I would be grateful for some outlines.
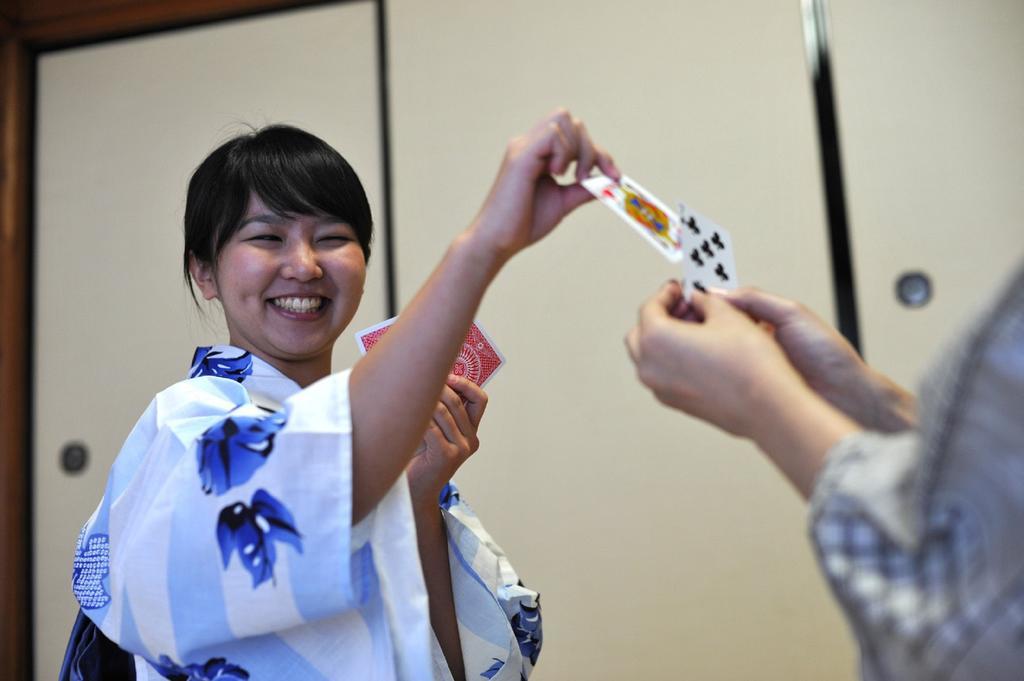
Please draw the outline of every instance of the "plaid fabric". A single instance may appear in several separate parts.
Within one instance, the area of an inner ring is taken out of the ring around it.
[[[864,432],[850,436],[833,448],[817,481],[811,504],[810,534],[824,572],[855,633],[862,651],[862,675],[872,681],[1019,681],[1024,678],[1024,490],[1024,328],[1024,268],[1004,290],[940,356],[921,387],[919,431],[892,435]]]
[[[848,503],[837,503],[812,529],[823,567],[836,593],[848,611],[856,613],[864,628],[902,642],[911,656],[922,664],[937,669],[950,668],[978,637],[991,617],[991,607],[982,607],[967,597],[972,580],[980,579],[983,562],[977,529],[968,515],[956,506],[937,510],[929,517],[924,541],[919,549],[908,551],[887,536],[866,516]]]

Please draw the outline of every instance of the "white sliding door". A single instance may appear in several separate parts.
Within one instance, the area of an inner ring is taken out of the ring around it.
[[[868,360],[910,386],[915,383],[944,340],[979,311],[978,307],[1006,277],[1024,253],[1024,161],[1024,75],[1024,4],[1016,0],[938,1],[832,0],[833,61],[863,342]],[[921,308],[906,307],[897,297],[896,282],[907,273],[921,273],[931,282],[932,298]]]
[[[378,225],[383,222],[375,3],[357,2],[289,12],[50,53],[39,58],[36,247],[35,459],[34,463],[36,650],[37,679],[55,679],[77,607],[69,587],[77,531],[100,500],[108,470],[126,435],[155,392],[184,376],[194,345],[226,341],[216,307],[204,317],[195,310],[180,277],[185,186],[192,169],[220,142],[249,125],[286,122],[311,130],[339,149],[357,169],[368,191]],[[378,234],[364,302],[352,328],[361,328],[385,317],[383,239]],[[69,442],[83,442],[89,450],[88,466],[79,474],[67,475],[59,465],[61,449]],[[336,364],[346,366],[357,356],[354,342],[344,336],[336,349]]]

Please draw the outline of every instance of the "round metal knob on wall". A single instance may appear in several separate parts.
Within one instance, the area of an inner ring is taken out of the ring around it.
[[[913,308],[922,307],[932,299],[933,289],[931,281],[926,273],[918,271],[903,273],[897,280],[895,288],[897,298],[904,306]]]
[[[61,449],[60,460],[61,466],[66,473],[75,474],[84,470],[88,462],[88,450],[84,443],[78,442],[69,442]]]

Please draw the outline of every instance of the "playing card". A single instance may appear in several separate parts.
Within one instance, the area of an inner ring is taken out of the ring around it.
[[[380,339],[397,320],[396,316],[357,332],[355,335],[356,341],[359,346],[361,354],[365,355]]]
[[[504,357],[478,323],[474,321],[469,330],[450,373],[465,377],[482,388],[506,361]],[[366,354],[383,336],[396,321],[397,316],[357,332],[356,339],[362,354]]]
[[[616,213],[670,261],[676,263],[683,261],[682,231],[678,216],[662,202],[632,179],[625,176],[618,182],[604,175],[597,175],[583,180],[582,185],[604,204]]]
[[[684,296],[688,301],[695,288],[704,291],[709,287],[731,290],[739,286],[735,265],[731,237],[727,231],[705,216],[679,202],[679,215],[683,230],[684,270]]]

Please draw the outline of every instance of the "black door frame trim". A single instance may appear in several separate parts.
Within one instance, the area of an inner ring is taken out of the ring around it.
[[[827,212],[830,255],[832,270],[834,302],[839,330],[860,353],[861,348],[851,243],[842,170],[842,162],[831,65],[829,20],[827,0],[802,0],[805,42],[815,102],[823,183]]]

